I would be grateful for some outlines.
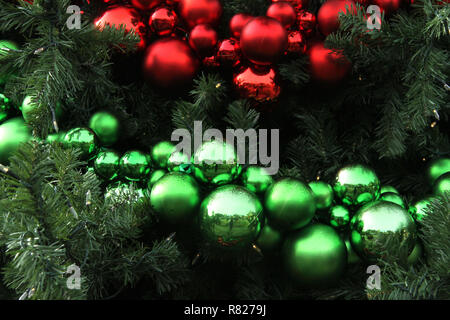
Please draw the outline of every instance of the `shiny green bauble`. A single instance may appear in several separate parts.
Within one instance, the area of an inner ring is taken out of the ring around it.
[[[84,160],[88,159],[92,159],[96,154],[98,150],[98,142],[97,138],[95,134],[91,129],[87,128],[75,128],[68,131],[65,135],[63,139],[63,144],[67,147],[77,148],[77,149],[81,150],[81,158]]]
[[[380,194],[380,182],[374,171],[370,168],[364,165],[357,164],[355,165],[350,165],[343,168],[337,173],[336,180],[333,188],[338,198],[340,198],[344,204],[348,205],[359,206],[377,199]]]
[[[155,165],[160,168],[166,168],[167,166],[167,162],[172,153],[176,151],[176,148],[174,144],[168,141],[163,141],[158,143],[152,148],[151,153],[151,157]]]
[[[398,190],[394,187],[389,185],[384,185],[386,186],[381,186],[380,190],[380,194],[383,195],[385,193],[394,193],[399,194]]]
[[[341,205],[337,205],[330,208],[330,225],[336,228],[342,228],[348,225],[350,221],[350,214],[349,210],[345,207]]]
[[[89,122],[89,126],[97,135],[101,145],[106,147],[111,146],[118,141],[120,133],[120,123],[118,119],[112,114],[108,112],[102,111],[94,114],[91,118]]]
[[[240,173],[241,169],[236,152],[232,145],[222,142],[213,140],[215,141],[204,142],[200,148],[194,153],[192,160],[194,167],[194,174],[197,179],[205,183],[210,183],[216,185],[221,185],[229,183],[235,179]]]
[[[9,112],[9,111],[11,108],[10,103],[10,99],[8,98],[4,95],[0,93],[0,124],[5,120],[7,119]]]
[[[334,196],[332,187],[327,183],[320,181],[313,181],[308,184],[312,191],[314,195],[317,210],[329,209],[333,201]]]
[[[427,167],[426,172],[427,177],[431,187],[434,184],[437,179],[445,173],[450,172],[450,158],[439,158],[430,162]]]
[[[404,244],[409,254],[412,250],[416,240],[416,226],[412,218],[405,209],[395,203],[379,200],[368,204],[358,210],[351,221],[351,240],[352,246],[360,257],[367,262],[374,262],[381,257],[381,253],[376,251],[379,246],[377,242],[387,240],[384,238],[391,234],[399,243]],[[400,253],[393,248],[387,255],[397,256]]]
[[[59,131],[61,132],[49,134],[46,139],[45,141],[49,143],[56,142],[63,142],[64,138],[64,137],[66,134],[67,133],[63,131]]]
[[[409,265],[413,265],[417,263],[423,255],[423,246],[420,240],[418,238],[413,249],[411,253],[408,257],[407,260],[407,264]]]
[[[313,224],[290,234],[284,242],[282,249],[282,254],[283,264],[289,277],[298,284],[309,287],[324,287],[333,285],[340,279],[344,272],[347,264],[347,250],[344,242],[336,231],[332,227],[321,224]]]
[[[279,248],[281,244],[283,239],[283,235],[280,231],[273,228],[268,224],[267,219],[266,220],[264,226],[255,242],[256,246],[260,248],[263,252],[267,252],[274,251],[278,248]]]
[[[164,222],[174,224],[185,222],[194,217],[198,212],[198,207],[200,203],[200,196],[199,187],[194,178],[187,174],[178,172],[172,172],[165,175],[155,182],[151,190],[150,198],[151,205],[157,214],[158,217]]]
[[[102,151],[98,153],[98,154],[94,162],[94,167],[95,173],[101,177],[106,180],[111,180],[115,179],[118,175],[120,157],[118,153],[114,151]]]
[[[402,208],[407,209],[402,197],[399,194],[391,192],[387,192],[382,194],[381,193],[380,200],[382,200],[395,203],[401,206]]]
[[[151,173],[150,178],[148,182],[148,189],[151,189],[155,183],[167,173],[165,170],[158,169],[160,170],[156,170]]]
[[[19,48],[17,44],[11,41],[5,40],[0,40],[0,59],[4,56],[8,54],[8,50],[6,49],[18,50]],[[0,85],[6,83],[10,75],[11,74],[5,73],[0,73]]]
[[[205,198],[200,207],[199,224],[203,238],[207,243],[213,247],[230,247],[239,249],[248,247],[255,241],[261,230],[261,226],[263,207],[257,196],[242,186],[232,185],[226,185],[216,189]]]
[[[309,186],[296,179],[290,178],[285,178],[276,182],[266,191],[265,198],[265,202],[266,213],[270,224],[277,229],[286,230],[293,230],[301,228],[307,225],[312,219],[316,210],[314,195]]]
[[[351,243],[349,235],[345,236],[344,241],[346,246],[347,252],[347,263],[350,264],[354,264],[362,262],[361,258],[359,257],[353,249]]]
[[[144,199],[148,199],[149,195],[147,190],[139,188],[133,185],[127,183],[117,182],[119,183],[114,183],[108,186],[105,193],[105,203],[110,204],[123,204],[128,205],[134,207],[137,205],[141,205],[145,204]]]
[[[29,129],[21,118],[14,118],[4,122],[4,123],[0,125],[0,163],[4,165],[9,164],[9,158],[13,153],[19,149],[21,143],[27,142],[31,139],[31,135]]]
[[[179,172],[190,173],[194,170],[192,170],[193,166],[192,166],[190,158],[185,154],[182,152],[173,152],[167,161],[167,170],[170,172]]]
[[[148,155],[140,151],[136,150],[126,152],[120,159],[119,164],[119,171],[120,175],[130,181],[139,181],[144,178],[149,174],[150,170],[150,159]]]
[[[415,221],[422,221],[425,216],[426,216],[432,201],[437,198],[433,196],[429,195],[417,201],[411,206],[410,205],[409,211],[410,215],[414,218]]]
[[[242,174],[241,179],[244,186],[249,190],[256,193],[262,193],[266,191],[274,182],[272,176],[268,174],[265,168],[251,165]]]
[[[433,192],[435,195],[442,196],[445,194],[443,193],[450,193],[450,172],[449,172],[440,176],[435,182],[433,188]]]
[[[33,115],[33,114],[38,107],[37,103],[33,101],[31,96],[26,96],[24,99],[20,108],[21,109],[24,120],[28,123],[32,119]],[[63,113],[63,110],[60,103],[57,103],[54,109],[55,113],[55,117],[57,121],[58,120],[62,117]]]

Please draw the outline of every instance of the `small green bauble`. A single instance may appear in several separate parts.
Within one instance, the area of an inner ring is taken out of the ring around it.
[[[46,142],[50,143],[55,142],[63,142],[64,138],[64,137],[66,134],[66,132],[60,131],[61,132],[49,134],[46,139]]]
[[[292,233],[287,237],[283,245],[282,252],[283,263],[290,278],[301,285],[309,287],[324,287],[332,285],[338,281],[344,273],[347,263],[347,250],[344,242],[336,231],[332,227],[321,224],[314,224]]]
[[[95,134],[91,129],[87,128],[74,128],[66,133],[63,139],[63,144],[68,147],[77,148],[81,150],[81,157],[83,160],[92,159],[96,154],[98,150],[97,138]]]
[[[350,221],[350,214],[349,210],[345,207],[341,205],[337,205],[330,208],[330,225],[336,228],[342,228],[348,225]]]
[[[274,183],[267,191],[265,195],[265,207],[267,211],[267,216],[271,225],[277,229],[286,230],[293,230],[301,228],[307,225],[312,220],[316,208],[314,198],[314,194],[308,186],[300,181],[292,178],[285,178]]]
[[[409,254],[411,252],[416,240],[416,227],[414,221],[405,209],[394,203],[380,200],[367,204],[359,209],[351,221],[351,240],[352,246],[358,254],[361,257],[367,262],[374,262],[381,257],[379,252],[375,252],[377,241],[383,241],[385,236],[392,235],[401,243],[404,243]],[[388,252],[389,255],[399,255],[398,251]]]
[[[308,184],[312,191],[314,195],[317,210],[329,209],[333,201],[334,196],[332,187],[328,184],[324,182],[320,181],[313,181]]]
[[[167,161],[167,170],[170,172],[178,172],[191,173],[192,171],[192,165],[190,160],[188,156],[181,152],[175,152],[174,151]]]
[[[347,252],[347,263],[349,264],[353,264],[362,262],[361,258],[359,257],[353,249],[350,241],[350,237],[347,235],[344,240],[346,246]]]
[[[377,176],[373,170],[366,166],[358,164],[354,165],[350,165],[343,168],[338,172],[334,186],[334,190],[338,198],[340,198],[344,204],[348,205],[359,206],[377,199],[380,194],[380,182]]]
[[[24,99],[20,108],[20,111],[21,109],[24,120],[28,123],[32,118],[34,113],[38,106],[38,104],[34,102],[33,101],[31,96],[26,96]],[[55,114],[56,120],[58,120],[62,117],[63,113],[60,103],[57,103],[54,110]]]
[[[450,172],[450,158],[440,158],[434,160],[430,162],[427,168],[426,172],[428,180],[431,186],[434,184],[437,179],[445,173]]]
[[[197,212],[200,201],[200,194],[198,185],[194,178],[187,174],[179,172],[172,172],[165,175],[155,182],[151,190],[150,199],[152,207],[162,221],[172,224],[175,224],[185,222],[194,217]]]
[[[96,133],[102,146],[111,146],[118,141],[120,133],[120,123],[118,119],[112,114],[108,112],[102,111],[94,114],[91,118],[89,123],[89,127]]]
[[[0,93],[0,125],[8,116],[10,108],[11,110],[10,100],[4,95]]]
[[[417,201],[411,206],[410,205],[409,211],[410,215],[414,218],[415,221],[422,221],[425,216],[427,215],[428,207],[435,198],[434,196],[426,196],[426,197]]]
[[[27,142],[31,139],[31,135],[28,128],[24,122],[21,118],[14,118],[4,122],[4,123],[0,125],[0,163],[5,165],[9,164],[9,158],[13,153],[19,149],[21,143]]]
[[[197,179],[205,183],[210,183],[216,185],[221,185],[229,183],[235,179],[240,174],[241,168],[238,158],[233,146],[229,144],[217,141],[211,141],[207,142],[204,142],[200,148],[195,153],[192,159],[194,167],[194,174]]]
[[[443,193],[449,193],[450,191],[450,172],[447,172],[439,177],[435,182],[433,188],[433,192],[435,195],[442,196],[445,194]]]
[[[125,153],[121,158],[119,162],[119,169],[120,175],[128,180],[133,181],[138,181],[144,178],[149,174],[150,170],[150,160],[149,156],[140,151],[134,150]]]
[[[98,153],[98,154],[94,162],[94,169],[97,175],[101,177],[106,180],[111,180],[115,179],[118,175],[119,167],[119,163],[120,157],[118,153],[114,151],[102,151]]]
[[[157,181],[167,173],[165,170],[162,170],[161,169],[153,171],[150,177],[148,184],[148,189],[150,190]]]
[[[267,219],[266,220],[264,226],[261,231],[255,243],[261,250],[266,252],[275,251],[281,245],[283,237],[281,232],[273,228],[268,224]]]
[[[199,224],[203,237],[208,244],[215,247],[229,247],[241,249],[250,246],[256,239],[261,229],[261,224],[263,208],[261,203],[255,194],[241,186],[233,185],[226,185],[218,188],[208,195],[203,201],[200,208]]]
[[[382,200],[395,203],[399,205],[403,208],[406,209],[406,206],[402,198],[399,194],[391,192],[385,192],[387,193],[383,193],[380,197],[380,200]]]
[[[8,54],[8,50],[6,49],[18,50],[19,48],[16,43],[6,40],[0,40],[0,59],[4,56]],[[10,75],[11,74],[5,73],[0,73],[0,85],[6,83]]]
[[[407,263],[408,265],[412,265],[416,264],[423,255],[423,246],[420,240],[418,238],[412,252],[411,253],[408,257],[407,259]]]
[[[241,177],[242,182],[245,187],[249,190],[256,193],[262,193],[266,191],[274,182],[272,176],[268,174],[265,168],[251,165],[243,173]]]
[[[152,148],[151,153],[151,157],[155,165],[160,168],[166,168],[167,166],[167,162],[169,158],[176,149],[175,145],[173,143],[166,141],[162,141],[157,144]]]
[[[380,193],[381,195],[385,193],[394,193],[399,194],[399,193],[395,187],[388,185],[384,185],[386,186],[381,186]]]
[[[130,205],[134,207],[135,205],[144,204],[144,199],[148,198],[148,194],[147,190],[141,189],[127,183],[117,182],[119,183],[114,183],[108,186],[105,193],[105,202],[108,204],[112,203],[116,203]]]

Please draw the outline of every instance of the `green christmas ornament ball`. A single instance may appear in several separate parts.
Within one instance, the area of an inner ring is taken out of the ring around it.
[[[240,173],[241,169],[236,152],[233,146],[229,144],[215,140],[214,141],[204,142],[200,148],[199,147],[193,156],[194,174],[197,179],[205,183],[210,183],[216,185],[221,185],[229,183],[235,179]]]
[[[11,41],[5,40],[0,40],[0,58],[8,54],[8,50],[10,49],[14,50],[18,50],[19,48],[17,44]],[[0,73],[0,85],[6,83],[10,75],[11,74],[5,73]]]
[[[399,193],[395,187],[388,185],[384,185],[386,186],[381,186],[380,193],[382,196],[385,193],[394,193],[399,194]]]
[[[285,178],[272,184],[266,192],[264,201],[267,215],[270,224],[277,229],[286,230],[293,230],[301,228],[307,225],[312,219],[314,215],[316,207],[315,205],[314,194],[308,186],[300,181],[292,178]]]
[[[46,140],[48,143],[57,142],[63,142],[64,138],[67,132],[61,131],[57,133],[55,133],[49,134],[46,139]]]
[[[430,162],[427,167],[426,172],[427,177],[431,187],[434,184],[437,179],[445,173],[450,172],[450,158],[439,158]]]
[[[9,158],[13,153],[19,149],[21,143],[27,142],[32,138],[29,129],[21,118],[14,118],[4,122],[4,123],[0,125],[0,163],[5,165],[9,164]]]
[[[194,178],[187,174],[179,172],[172,172],[165,175],[155,182],[151,190],[150,197],[151,205],[161,220],[168,223],[173,224],[185,222],[194,217],[197,212],[200,201],[200,194],[198,185]]]
[[[404,244],[409,254],[412,250],[416,240],[416,227],[414,221],[405,209],[395,203],[379,200],[365,205],[354,215],[351,221],[351,240],[352,246],[360,257],[367,262],[374,262],[382,256],[377,250],[377,242],[384,241],[386,236],[393,235],[399,242]],[[398,255],[399,252],[392,249],[387,253],[390,255]]]
[[[168,141],[163,141],[158,143],[152,148],[151,153],[151,157],[155,165],[160,168],[166,168],[167,166],[167,162],[172,153],[176,151],[176,148],[174,144]]]
[[[115,179],[118,175],[119,169],[119,165],[120,157],[118,153],[114,151],[100,151],[94,161],[94,167],[95,173],[101,177],[106,180],[111,180]]]
[[[243,185],[249,190],[256,193],[262,193],[266,191],[274,182],[272,176],[268,174],[265,168],[251,165],[242,173],[241,178]]]
[[[298,284],[309,287],[326,287],[332,285],[338,281],[344,273],[347,263],[347,249],[345,244],[339,235],[332,227],[321,224],[314,224],[294,232],[287,236],[282,248],[282,254],[283,264],[289,277]]]
[[[345,207],[341,205],[337,205],[330,208],[330,225],[336,228],[342,228],[348,225],[350,221],[350,214],[349,210]]]
[[[185,154],[182,152],[173,152],[167,161],[167,170],[170,172],[178,172],[176,171],[187,173],[191,173],[192,171],[192,166],[190,158]]]
[[[34,99],[30,96],[26,96],[24,99],[20,108],[21,109],[24,120],[28,123],[32,119],[33,113],[38,108],[38,104],[31,99]],[[58,120],[62,117],[63,113],[63,110],[60,103],[57,103],[54,108],[56,121],[57,120]]]
[[[156,170],[151,173],[150,178],[148,184],[148,189],[151,189],[156,182],[167,173],[165,170],[159,169],[160,170]]]
[[[120,159],[119,164],[119,171],[120,175],[128,180],[133,181],[139,181],[147,176],[150,172],[150,161],[149,156],[142,152],[137,150],[127,151]]]
[[[353,249],[351,244],[350,237],[347,235],[344,240],[346,246],[347,252],[347,263],[349,264],[353,264],[362,262],[361,258],[359,257]]]
[[[110,113],[105,111],[101,111],[94,114],[91,118],[89,122],[89,126],[96,134],[102,146],[108,147],[111,146],[118,141],[120,133],[120,123],[116,116]]]
[[[66,133],[62,141],[64,145],[68,147],[77,148],[81,150],[81,156],[83,160],[92,159],[96,154],[98,150],[97,138],[95,134],[91,129],[87,128],[73,128]]]
[[[435,182],[433,188],[433,192],[435,195],[442,196],[446,193],[450,193],[450,172],[447,172],[439,177]]]
[[[423,219],[427,214],[428,208],[433,200],[436,199],[434,196],[429,195],[417,201],[411,206],[410,205],[409,211],[410,215],[414,218],[415,221],[422,221]]]
[[[269,225],[267,219],[266,219],[265,223],[258,237],[255,242],[256,246],[260,248],[263,252],[275,251],[281,244],[283,239],[283,235],[280,231],[273,228]]]
[[[203,238],[209,244],[214,247],[228,247],[240,249],[250,246],[257,238],[261,229],[261,224],[263,207],[257,196],[242,186],[232,185],[226,185],[218,188],[211,192],[203,201],[200,207],[199,224]]]
[[[314,195],[317,210],[321,210],[328,209],[332,204],[334,196],[332,187],[329,184],[322,181],[313,181],[308,184],[312,191]]]
[[[391,192],[387,192],[382,194],[381,193],[380,200],[382,200],[395,203],[401,206],[402,208],[407,209],[402,197],[399,194]]]

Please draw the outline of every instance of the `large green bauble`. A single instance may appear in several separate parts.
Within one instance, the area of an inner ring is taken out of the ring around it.
[[[0,59],[7,54],[8,51],[3,49],[4,48],[15,50],[18,50],[19,48],[17,44],[11,41],[5,40],[0,40]],[[11,74],[0,73],[0,85],[6,83],[10,75]]]
[[[19,147],[21,143],[25,143],[31,139],[31,135],[28,128],[24,122],[21,118],[14,118],[7,121],[0,125],[0,163],[5,165],[9,163],[9,158]]]
[[[11,108],[10,103],[10,99],[8,98],[4,95],[0,93],[0,124],[8,117],[9,111]]]
[[[427,167],[426,172],[427,177],[431,187],[434,184],[437,179],[445,173],[450,172],[450,158],[439,158],[430,162]]]
[[[350,220],[350,214],[349,210],[345,207],[341,205],[337,205],[330,208],[330,225],[336,228],[341,228],[345,227],[349,224]]]
[[[24,99],[20,108],[21,109],[24,120],[28,123],[32,117],[33,112],[35,111],[38,106],[38,104],[32,101],[32,97],[27,95]],[[63,110],[60,103],[57,103],[55,107],[55,114],[56,120],[58,120],[62,117],[63,113]]]
[[[347,263],[347,250],[344,242],[336,231],[332,227],[321,224],[314,224],[294,232],[287,237],[283,245],[282,252],[283,263],[289,277],[301,285],[309,287],[324,287],[332,285],[338,281],[344,273]]]
[[[203,201],[200,208],[199,224],[203,236],[206,242],[214,247],[222,247],[245,248],[255,241],[261,229],[261,224],[263,207],[257,196],[242,186],[232,185],[226,185],[218,188],[208,195]]]
[[[380,252],[376,252],[376,242],[384,240],[383,237],[393,235],[400,243],[404,243],[409,254],[413,249],[416,239],[416,226],[412,218],[405,209],[394,203],[380,200],[369,203],[360,208],[351,221],[351,240],[352,246],[358,254],[361,257],[367,262],[376,262],[381,256]],[[386,254],[395,256],[400,253],[394,250]]]
[[[382,194],[381,193],[380,200],[382,200],[395,203],[399,205],[403,208],[406,209],[406,205],[403,200],[401,196],[399,194],[391,192],[386,192]]]
[[[428,208],[433,200],[436,199],[434,196],[429,195],[417,201],[411,206],[410,205],[409,211],[410,215],[414,218],[415,221],[422,221],[423,219],[427,214]]]
[[[439,177],[435,182],[433,188],[433,192],[435,195],[442,196],[447,192],[448,194],[450,191],[450,172],[447,172]]]
[[[148,182],[148,189],[151,189],[155,183],[167,173],[165,170],[158,169],[160,170],[156,170],[151,173],[150,178]]]
[[[111,146],[118,141],[120,133],[120,123],[118,119],[112,114],[108,112],[102,111],[94,114],[91,118],[89,123],[89,127],[96,133],[102,146]]]
[[[334,196],[332,187],[327,183],[320,181],[313,181],[308,184],[312,191],[314,195],[317,210],[329,209],[333,201]]]
[[[385,186],[381,186],[380,190],[380,194],[383,195],[385,193],[394,193],[399,194],[398,190],[394,187],[389,185],[383,185]]]
[[[253,166],[249,166],[243,173],[241,177],[242,182],[245,187],[249,190],[256,193],[262,193],[266,191],[274,182],[272,176],[268,174],[264,167]]]
[[[337,196],[341,199],[344,204],[349,205],[358,206],[378,199],[380,192],[380,182],[374,171],[370,168],[364,165],[357,164],[355,165],[349,165],[341,169],[337,174],[335,183],[333,188]]]
[[[292,230],[301,228],[307,225],[312,219],[314,215],[316,207],[315,205],[314,194],[308,186],[300,181],[292,178],[285,178],[274,183],[267,191],[265,195],[265,206],[270,224],[277,229],[286,230]]]
[[[136,150],[132,150],[125,153],[121,158],[119,162],[119,169],[120,175],[128,180],[133,181],[138,181],[144,178],[149,174],[150,170],[150,157],[146,154],[140,151]]]
[[[95,173],[101,177],[106,180],[111,180],[115,179],[118,175],[120,157],[118,153],[114,151],[102,151],[98,153],[98,154],[94,162],[94,167]]]
[[[240,173],[241,169],[236,152],[232,145],[214,140],[215,141],[204,142],[200,148],[194,153],[192,160],[194,167],[194,174],[197,179],[205,183],[210,183],[216,185],[221,185],[229,183],[235,179]]]
[[[167,161],[167,170],[170,172],[178,172],[191,173],[192,171],[192,166],[190,158],[185,154],[182,152],[173,152]]]
[[[68,131],[65,135],[63,139],[63,144],[68,147],[77,148],[81,150],[81,157],[83,160],[92,159],[96,154],[98,150],[98,143],[97,138],[95,134],[91,129],[87,128],[75,128]]]
[[[356,254],[351,245],[350,239],[349,235],[345,236],[344,241],[346,246],[347,252],[347,263],[349,264],[353,264],[362,262],[361,258]]]
[[[151,190],[150,198],[152,208],[154,209],[160,219],[166,223],[175,224],[188,221],[190,219],[198,212],[198,207],[200,203],[200,194],[198,185],[194,178],[187,174],[179,172],[173,172],[165,175],[155,182]]]
[[[172,143],[168,141],[163,141],[158,143],[152,148],[151,153],[151,157],[155,165],[160,168],[166,168],[167,166],[167,162],[169,158],[176,149],[175,145]]]
[[[274,251],[279,248],[282,242],[283,238],[283,237],[282,233],[278,230],[273,228],[268,224],[267,219],[266,220],[264,226],[261,231],[255,243],[263,252],[267,252]]]

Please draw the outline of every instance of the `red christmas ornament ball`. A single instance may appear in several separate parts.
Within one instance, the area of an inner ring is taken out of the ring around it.
[[[123,25],[126,33],[127,33],[133,30],[136,34],[138,34],[141,40],[138,46],[140,49],[145,48],[145,26],[141,21],[141,17],[137,11],[131,8],[125,7],[115,7],[104,12],[102,16],[95,20],[94,22],[96,26],[99,30],[103,30],[105,26],[115,26],[115,28],[119,29],[120,25]]]
[[[239,42],[237,40],[230,38],[232,39],[226,39],[220,42],[218,48],[216,55],[217,61],[221,62],[222,63],[236,65],[240,63],[241,55],[241,51]]]
[[[345,13],[347,11],[346,6],[354,14],[356,14],[356,9],[355,2],[351,0],[329,0],[322,5],[318,11],[317,18],[319,29],[322,33],[322,34],[326,36],[335,31],[339,29],[339,13],[341,12]]]
[[[155,7],[163,1],[161,0],[131,0],[131,4],[136,8],[143,10],[147,10],[151,9]]]
[[[277,98],[281,92],[281,88],[276,81],[276,74],[274,69],[261,67],[257,68],[251,67],[245,67],[233,76],[233,83],[237,91],[243,97],[248,98],[252,98],[260,102],[271,101]]]
[[[230,21],[230,25],[229,25],[232,36],[238,39],[240,38],[243,27],[251,20],[253,19],[253,16],[243,13],[239,13],[235,15],[234,15]]]
[[[266,13],[266,16],[271,17],[277,20],[287,29],[288,29],[295,24],[296,20],[296,12],[294,8],[290,3],[286,2],[276,2],[271,5],[268,9]]]
[[[179,7],[179,12],[190,28],[192,28],[199,24],[208,24],[215,27],[218,23],[222,13],[222,6],[219,0],[180,0]]]
[[[373,0],[373,4],[377,5],[381,8],[381,12],[385,11],[387,13],[385,14],[390,14],[398,10],[402,3],[402,0]]]
[[[278,20],[268,17],[257,17],[248,22],[243,29],[240,40],[241,50],[245,57],[255,64],[262,65],[268,65],[273,63],[280,55],[284,53],[288,46],[287,32],[283,26]]]
[[[172,10],[166,7],[160,7],[155,10],[152,14],[149,19],[149,25],[153,32],[157,33],[159,36],[163,36],[171,34],[175,28],[178,19],[176,13]]]
[[[308,5],[309,0],[272,0],[273,3],[282,2],[287,2],[291,4],[296,10],[301,10],[299,9],[306,8]]]
[[[191,81],[195,75],[199,66],[199,62],[192,50],[185,42],[177,39],[169,38],[165,38],[156,41],[148,47],[144,57],[143,68],[144,75],[148,80],[157,85],[164,88],[167,88],[185,84]]]
[[[350,70],[351,66],[350,62],[347,60],[343,54],[334,52],[333,50],[325,48],[323,42],[317,42],[312,44],[309,50],[310,69],[312,77],[316,80],[324,82],[333,83],[337,82],[343,79],[347,75]]]
[[[208,25],[201,24],[194,27],[191,31],[189,37],[189,43],[192,48],[201,56],[205,57],[210,56],[213,54],[218,41],[218,37],[217,33],[213,28]]]
[[[302,10],[298,13],[297,18],[298,26],[300,31],[307,36],[309,36],[315,31],[316,23],[316,17],[313,13],[303,10]]]
[[[306,52],[306,43],[304,37],[300,31],[293,31],[289,33],[288,38],[288,47],[287,52],[290,53],[298,53],[302,54]]]

